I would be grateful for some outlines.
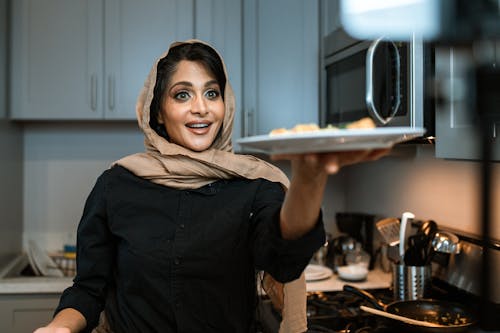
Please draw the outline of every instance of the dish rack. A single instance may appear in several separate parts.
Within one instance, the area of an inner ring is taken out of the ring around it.
[[[65,277],[74,277],[76,274],[76,255],[73,253],[57,252],[55,253],[51,253],[50,256],[51,258],[57,266],[63,273]]]

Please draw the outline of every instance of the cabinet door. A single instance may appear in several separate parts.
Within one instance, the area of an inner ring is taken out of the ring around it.
[[[37,328],[44,326],[52,319],[54,312],[59,302],[60,294],[20,294],[18,295],[0,295],[0,332],[19,333],[33,332]]]
[[[481,135],[486,134],[491,138],[493,160],[500,161],[500,142],[498,138],[500,134],[500,123],[492,123],[487,133],[478,133],[478,118],[466,92],[471,90],[469,83],[470,78],[469,73],[474,63],[472,50],[442,47],[436,50],[436,76],[439,80],[444,96],[444,101],[436,106],[436,157],[454,159],[476,160],[481,159]]]
[[[291,127],[298,123],[312,122],[317,123],[319,111],[319,18],[318,1],[288,0],[250,0],[244,2],[244,50],[243,54],[244,66],[243,74],[245,123],[245,135],[268,134],[273,128],[282,127]]]
[[[102,12],[103,0],[18,0],[12,2],[12,49],[11,58],[12,64],[11,117],[17,119],[96,119],[102,117],[101,94],[103,66],[102,55]]]
[[[236,100],[236,110],[233,128],[233,144],[241,135],[242,91],[242,0],[204,0],[196,2],[195,11],[195,38],[208,42],[219,51],[221,55],[224,59],[228,74],[228,78],[234,91]]]
[[[143,1],[129,0],[110,0],[105,2],[105,56],[104,99],[105,119],[136,119],[135,108],[136,100],[153,63],[162,53],[166,51],[171,43],[175,41],[190,39],[194,37],[193,0],[147,0]]]

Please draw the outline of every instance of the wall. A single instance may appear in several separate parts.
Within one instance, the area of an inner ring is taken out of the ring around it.
[[[143,136],[134,122],[116,123],[27,123],[24,127],[24,245],[30,239],[35,240],[43,248],[50,250],[59,250],[65,242],[75,242],[75,232],[83,210],[83,205],[97,178],[112,162],[128,154],[144,151]]]
[[[347,209],[351,211],[371,212],[384,216],[400,216],[405,211],[413,212],[418,219],[433,219],[440,225],[479,235],[480,231],[480,171],[478,162],[470,161],[447,160],[434,158],[434,145],[422,145],[414,150],[415,146],[397,151],[401,155],[386,157],[379,161],[351,167],[348,174],[348,180],[346,186],[346,195]],[[500,164],[496,163],[494,167],[492,188],[497,190],[492,200],[494,225],[493,238],[500,239],[500,206],[498,202],[500,193]]]
[[[323,218],[326,230],[333,235],[337,234],[337,231],[335,215],[338,212],[344,212],[347,207],[345,189],[347,185],[348,175],[349,169],[345,168],[340,170],[338,174],[330,176],[324,193],[324,198],[322,208]],[[290,162],[286,161],[271,161],[264,155],[259,155],[258,157],[276,165],[285,172],[290,179],[291,176]]]
[[[24,127],[24,240],[33,239],[49,250],[58,250],[64,242],[74,241],[75,233],[82,211],[84,202],[96,179],[114,160],[131,153],[143,151],[143,137],[133,122],[109,124],[96,123],[80,124],[54,123],[50,124],[28,123]],[[405,211],[412,211],[419,219],[434,219],[439,224],[472,233],[479,233],[479,211],[478,190],[479,178],[478,163],[469,161],[451,161],[434,158],[434,145],[424,145],[396,149],[396,153],[379,161],[342,169],[339,174],[330,177],[323,206],[326,229],[335,235],[335,213],[342,211],[372,213],[381,216],[399,216]],[[495,164],[495,188],[500,188],[500,165]],[[278,162],[279,166],[289,175],[288,162]],[[500,228],[497,224],[493,237],[500,239]],[[500,207],[496,204],[495,218],[498,222]]]
[[[22,133],[20,128],[7,120],[8,100],[8,88],[6,84],[8,75],[7,65],[8,61],[7,47],[8,43],[8,18],[7,14],[8,10],[8,0],[0,0],[0,265],[11,258],[21,250],[21,239],[23,223],[22,218],[22,179]]]

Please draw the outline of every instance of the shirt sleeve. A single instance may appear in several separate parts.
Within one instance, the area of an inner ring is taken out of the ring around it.
[[[63,292],[55,314],[66,308],[72,308],[77,310],[86,318],[87,324],[86,329],[82,332],[90,332],[98,323],[99,316],[104,307],[106,290],[111,280],[115,253],[113,240],[107,224],[106,197],[106,174],[103,174],[97,181],[85,203],[83,214],[77,230],[77,274],[72,285]]]
[[[264,181],[257,192],[252,213],[251,220],[255,227],[254,236],[254,258],[257,269],[266,271],[276,280],[283,283],[297,279],[308,264],[312,256],[325,242],[325,234],[321,212],[314,228],[297,240],[286,240],[282,238],[279,224],[280,212],[284,197],[284,192],[280,184]]]

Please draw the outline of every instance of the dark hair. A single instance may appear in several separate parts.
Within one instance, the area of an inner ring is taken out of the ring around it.
[[[222,60],[214,49],[209,46],[202,43],[194,42],[196,43],[184,43],[171,48],[166,56],[159,61],[157,67],[157,74],[153,98],[150,107],[150,127],[154,130],[161,136],[168,139],[168,135],[163,124],[158,124],[158,116],[160,112],[165,90],[172,76],[175,72],[179,62],[183,60],[194,61],[201,63],[215,78],[221,90],[222,99],[224,99],[224,91],[226,82],[226,78],[223,66]]]

